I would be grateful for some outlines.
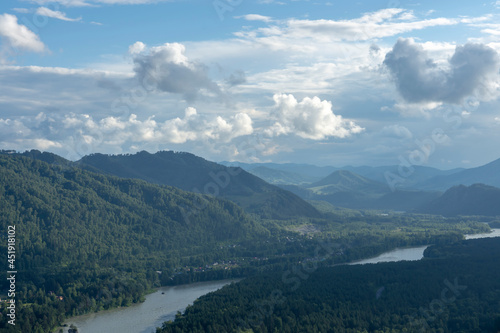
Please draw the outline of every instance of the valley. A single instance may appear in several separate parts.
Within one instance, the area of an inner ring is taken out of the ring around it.
[[[154,159],[164,159],[164,168],[159,168],[155,179],[152,170],[147,181],[140,174],[122,175],[120,163],[127,163],[132,156],[119,157],[118,162],[113,157],[97,156],[99,161],[111,159],[111,167],[96,163],[72,162],[51,154],[33,151],[20,154],[0,154],[0,191],[2,203],[2,227],[17,225],[20,281],[18,327],[33,327],[42,332],[61,323],[64,318],[143,302],[146,292],[157,287],[232,278],[239,278],[288,270],[303,262],[325,267],[375,256],[398,247],[451,244],[460,241],[466,235],[489,231],[485,222],[495,223],[495,216],[447,216],[349,208],[333,205],[326,201],[306,200],[240,171],[222,188],[220,196],[186,191],[165,183],[172,182],[184,173],[193,187],[201,188],[204,181],[216,183],[211,175],[234,174],[236,169],[229,169],[188,154],[170,153],[147,154]],[[318,192],[357,191],[364,193],[377,192],[381,188],[378,183],[347,172],[335,171],[325,179],[316,182],[310,187]],[[196,176],[192,180],[183,168],[172,167],[186,158],[199,167],[190,171]],[[271,203],[264,209],[255,209],[264,194]],[[296,205],[282,214],[281,207]],[[136,165],[129,170],[140,170],[142,166]],[[158,178],[166,173],[168,178]]]

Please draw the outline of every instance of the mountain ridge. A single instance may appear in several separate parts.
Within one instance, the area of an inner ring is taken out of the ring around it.
[[[167,151],[161,151],[153,154],[143,151],[132,155],[115,155],[95,154],[86,156],[75,163],[83,167],[91,167],[105,173],[127,178],[136,178],[159,184],[174,186],[184,190],[217,196],[233,201],[249,212],[257,214],[267,218],[276,218],[280,219],[296,216],[318,217],[322,215],[312,206],[299,197],[292,193],[270,184],[246,171],[237,167],[229,167],[209,161],[190,153]]]
[[[464,185],[468,186],[476,183],[480,183],[496,187],[500,187],[500,158],[498,159],[478,167],[466,169],[457,173],[445,176],[436,176],[419,185],[423,189],[429,189],[444,190],[456,185]]]

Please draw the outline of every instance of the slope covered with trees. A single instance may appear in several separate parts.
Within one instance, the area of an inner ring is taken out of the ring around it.
[[[315,269],[311,264],[297,266],[295,271],[291,270],[282,274],[270,274],[247,279],[205,296],[198,300],[173,322],[166,322],[158,332],[339,332],[500,332],[500,265],[500,239],[482,239],[471,241],[463,241],[453,245],[433,246],[425,252],[428,258],[417,262],[386,263],[373,265],[341,266]]]
[[[174,268],[233,257],[234,253],[228,254],[227,244],[240,244],[240,250],[245,251],[245,244],[256,246],[268,238],[269,232],[249,218],[243,210],[231,202],[187,192],[171,187],[154,185],[138,180],[121,179],[89,172],[78,168],[65,168],[18,155],[0,155],[0,230],[7,230],[9,225],[16,227],[16,250],[18,317],[16,329],[25,332],[42,332],[55,325],[64,316],[129,304],[140,300],[145,291],[173,274]],[[7,254],[6,233],[3,233],[0,251]],[[6,290],[7,279],[1,279],[2,290]],[[0,322],[5,323],[6,317],[2,316]]]
[[[272,218],[276,219],[300,216],[319,217],[320,215],[311,205],[292,193],[270,184],[240,168],[228,167],[209,161],[189,153],[163,151],[153,154],[143,151],[133,155],[111,155],[95,154],[83,157],[78,163],[83,167],[90,167],[94,170],[99,170],[104,173],[121,177],[142,179],[153,183],[174,186],[184,190],[217,196],[233,201],[249,212],[257,214],[265,218]]]
[[[470,186],[461,185],[450,188],[441,196],[429,203],[420,207],[418,211],[431,214],[436,214],[445,216],[468,215],[500,216],[500,188],[495,187],[482,184],[474,184]]]

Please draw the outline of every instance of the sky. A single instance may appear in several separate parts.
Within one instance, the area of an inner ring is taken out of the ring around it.
[[[296,163],[338,166],[423,165],[444,169],[476,167],[500,158],[500,1],[390,1],[223,0],[9,0],[0,2],[0,149],[50,151],[73,161],[92,153],[126,154],[146,150],[152,153],[161,150],[187,151],[213,161]]]

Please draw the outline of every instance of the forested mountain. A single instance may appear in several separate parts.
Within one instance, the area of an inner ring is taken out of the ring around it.
[[[250,173],[262,179],[271,184],[280,185],[290,184],[295,185],[307,184],[308,183],[315,180],[314,178],[303,176],[299,174],[292,172],[283,170],[279,170],[271,168],[264,166],[259,166],[248,171],[251,172]]]
[[[468,215],[500,216],[500,188],[495,187],[482,184],[474,184],[470,186],[461,185],[452,187],[441,196],[428,204],[424,205],[418,209],[418,211],[431,214],[437,214],[445,216]]]
[[[487,195],[484,190],[477,188],[473,191],[479,196],[474,198],[466,194],[464,189],[452,191],[441,197],[443,191],[459,185],[471,185],[477,183],[500,187],[500,159],[480,167],[468,169],[459,168],[450,170],[443,170],[422,166],[413,166],[405,172],[410,172],[409,177],[402,177],[402,182],[397,184],[397,190],[393,192],[387,184],[386,173],[399,176],[399,166],[387,166],[375,167],[363,166],[357,167],[347,166],[335,171],[322,179],[308,184],[289,181],[287,185],[283,177],[273,177],[279,180],[279,186],[297,195],[306,200],[325,201],[336,206],[358,209],[383,209],[424,212],[448,215],[464,214],[495,215],[499,213],[492,206],[498,205],[494,191],[489,191]],[[305,170],[310,173],[326,171],[325,167],[320,168],[311,166],[283,164],[270,164],[276,175],[283,169]],[[258,164],[241,164],[248,169],[257,168]],[[273,176],[268,177],[272,180]]]
[[[480,183],[496,187],[500,187],[500,158],[485,165],[479,167],[467,169],[447,176],[439,176],[429,179],[429,180],[418,185],[421,189],[426,189],[445,190],[453,186],[460,185],[466,185],[468,186],[473,184]]]
[[[142,179],[153,183],[174,186],[184,190],[219,196],[235,202],[249,212],[258,214],[266,218],[286,218],[299,216],[316,217],[321,216],[312,206],[294,194],[270,184],[240,168],[224,166],[204,159],[189,153],[181,153],[169,151],[163,151],[152,154],[144,151],[133,155],[112,155],[94,154],[83,158],[77,163],[82,167],[88,167],[99,170],[104,173],[121,177]]]
[[[166,323],[156,332],[219,332],[351,332],[467,332],[496,333],[500,331],[500,308],[498,302],[500,298],[500,265],[500,239],[493,238],[461,242],[455,245],[435,246],[425,251],[428,259],[413,262],[384,263],[372,265],[344,266],[320,268],[310,264],[304,264],[282,274],[270,274],[247,279],[200,298],[173,322]]]
[[[65,316],[138,302],[148,288],[159,284],[162,279],[169,279],[176,267],[201,264],[236,256],[235,251],[247,251],[246,243],[253,248],[269,239],[269,232],[247,216],[245,212],[232,202],[188,192],[173,187],[150,184],[139,180],[122,179],[86,171],[79,168],[55,165],[23,156],[0,154],[0,230],[7,230],[9,225],[16,228],[17,309],[17,325],[10,330],[18,332],[45,332],[56,325]],[[1,253],[7,253],[5,232],[0,247]],[[230,251],[226,244],[239,244],[238,248]],[[2,290],[6,290],[7,279],[1,279]],[[0,314],[0,324],[5,324],[6,316]],[[64,302],[55,297],[62,296]]]

